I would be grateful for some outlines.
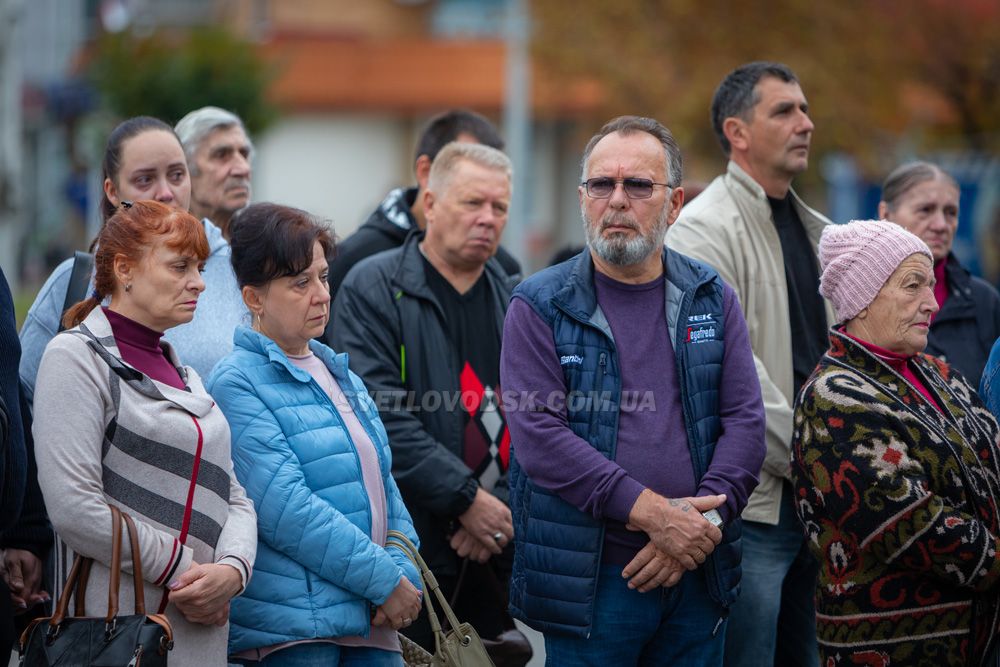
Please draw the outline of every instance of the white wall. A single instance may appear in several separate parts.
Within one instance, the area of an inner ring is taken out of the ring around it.
[[[374,115],[331,113],[287,115],[262,137],[255,137],[257,152],[254,162],[254,201],[270,201],[295,206],[332,221],[336,233],[342,239],[354,232],[393,187],[414,185],[412,155],[416,138],[426,119],[386,114]],[[530,272],[546,265],[554,252],[568,243],[583,244],[576,190],[580,148],[573,124],[541,120],[533,125],[531,165],[513,165],[528,172],[530,192],[514,194],[530,200],[529,217],[522,232],[528,246],[528,256],[520,257],[525,269]]]
[[[416,184],[412,172],[412,141],[409,121],[386,115],[330,114],[286,116],[263,136],[255,139],[257,151],[254,161],[253,201],[270,201],[298,207],[331,221],[338,236],[343,239],[361,224],[393,187]]]

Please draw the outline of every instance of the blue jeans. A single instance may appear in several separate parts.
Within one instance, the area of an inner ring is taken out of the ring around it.
[[[261,667],[339,667],[357,666],[386,667],[403,667],[402,654],[373,648],[363,647],[344,647],[329,643],[315,642],[295,645],[270,654],[260,662],[252,663]]]
[[[809,551],[803,529],[794,511],[794,491],[787,481],[783,487],[778,526],[748,521],[743,522],[742,584],[740,597],[731,608],[725,650],[725,667],[818,667],[819,658],[816,634],[814,599],[819,565]]]
[[[605,565],[600,567],[594,609],[592,633],[589,638],[559,636],[547,634],[545,638],[546,664],[557,667],[583,665],[599,667],[626,667],[631,665],[685,667],[721,667],[726,622],[722,617],[722,608],[709,598],[702,570],[686,572],[676,586],[643,593],[628,588],[620,566]]]

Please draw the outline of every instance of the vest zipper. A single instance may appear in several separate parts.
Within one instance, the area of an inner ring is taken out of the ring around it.
[[[596,441],[597,435],[596,431],[599,412],[603,404],[600,398],[603,394],[602,388],[607,366],[607,352],[601,352],[599,358],[598,372],[594,384],[594,391],[591,397],[591,409],[590,432],[592,442]]]

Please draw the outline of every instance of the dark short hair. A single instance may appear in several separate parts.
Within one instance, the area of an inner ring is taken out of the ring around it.
[[[638,132],[648,133],[658,140],[664,149],[665,157],[665,168],[668,185],[672,188],[678,187],[682,183],[683,169],[683,163],[680,149],[670,130],[655,119],[636,116],[619,116],[606,123],[588,142],[584,150],[581,166],[582,175],[581,180],[586,178],[588,160],[597,143],[605,137],[616,132],[626,136]]]
[[[760,98],[756,91],[756,86],[763,77],[774,77],[786,83],[798,83],[797,78],[790,68],[781,63],[765,61],[756,61],[739,66],[727,75],[718,86],[714,94],[711,107],[711,120],[713,129],[725,155],[730,156],[731,146],[723,131],[723,125],[726,119],[733,117],[749,120],[749,112],[759,103]]]
[[[108,138],[102,164],[102,184],[105,179],[109,179],[118,187],[118,178],[121,167],[124,144],[129,140],[148,131],[163,131],[177,137],[173,128],[163,121],[149,116],[136,116],[122,122],[112,130]],[[108,199],[106,194],[102,194],[102,219],[105,223],[119,209]],[[178,137],[178,145],[182,146]]]
[[[427,155],[432,161],[444,146],[456,140],[462,134],[472,135],[480,143],[500,150],[504,150],[504,142],[495,126],[484,116],[466,109],[455,109],[440,114],[432,118],[421,132],[414,157],[414,163],[422,155]]]
[[[890,211],[895,210],[901,198],[914,187],[924,182],[941,179],[947,181],[960,191],[958,184],[952,176],[933,163],[922,161],[913,161],[898,166],[887,176],[882,186],[882,199]]]
[[[335,254],[335,239],[329,230],[312,215],[299,209],[266,202],[253,204],[243,209],[235,216],[230,228],[231,263],[239,286],[261,287],[275,279],[300,273],[308,268],[313,260],[313,247],[315,242],[319,242],[329,262]]]

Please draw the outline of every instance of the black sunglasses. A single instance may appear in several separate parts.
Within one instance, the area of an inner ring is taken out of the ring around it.
[[[631,199],[643,199],[650,198],[653,193],[654,186],[670,187],[665,183],[657,183],[648,179],[629,177],[619,180],[608,177],[597,177],[586,180],[582,184],[591,198],[607,198],[611,197],[618,183],[622,184],[626,195]]]

